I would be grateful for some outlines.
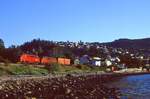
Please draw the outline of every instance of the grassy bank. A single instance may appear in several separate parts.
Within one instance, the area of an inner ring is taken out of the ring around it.
[[[106,67],[96,67],[84,65],[80,65],[76,66],[72,65],[66,66],[58,64],[54,64],[50,66],[49,67],[48,69],[50,73],[55,74],[68,73],[66,74],[73,73],[84,73],[91,72],[89,73],[101,71],[106,71]]]
[[[28,65],[18,64],[8,64],[7,66],[4,64],[0,64],[0,76],[5,75],[47,75],[48,74],[48,70],[43,68],[39,68],[32,65]]]
[[[46,67],[39,65],[33,65],[17,64],[0,64],[0,76],[5,75],[46,75],[50,73],[54,74],[69,73],[78,73],[91,72],[104,71],[107,69],[103,67],[99,68],[101,67],[90,67],[85,65],[73,66],[67,66],[56,64],[52,64],[48,66],[44,66]]]

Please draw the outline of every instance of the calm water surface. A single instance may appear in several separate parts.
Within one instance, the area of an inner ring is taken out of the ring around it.
[[[122,95],[121,99],[150,99],[150,74],[146,74],[142,75],[137,75],[131,76],[127,76],[117,79],[114,81],[108,84],[108,86],[112,87],[116,87],[119,88],[122,94]]]

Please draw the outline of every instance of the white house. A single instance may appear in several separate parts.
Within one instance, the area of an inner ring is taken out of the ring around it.
[[[105,61],[106,66],[111,66],[112,64],[113,63],[109,60],[107,58]]]
[[[116,57],[116,61],[119,62],[121,61],[120,58]]]
[[[74,61],[74,65],[79,65],[80,63],[80,61],[77,57]]]
[[[92,65],[97,66],[101,66],[102,65],[101,58],[97,57],[93,57],[92,61]]]

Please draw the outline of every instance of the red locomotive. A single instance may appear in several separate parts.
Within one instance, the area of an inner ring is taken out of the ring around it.
[[[21,54],[20,60],[21,62],[26,63],[40,63],[40,58],[38,56],[34,55],[27,54],[23,54],[22,56]]]

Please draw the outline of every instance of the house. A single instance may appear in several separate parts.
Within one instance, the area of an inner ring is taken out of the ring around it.
[[[107,66],[111,66],[112,64],[112,62],[110,60],[106,59],[105,60],[105,65]]]
[[[143,62],[145,66],[150,66],[150,59],[143,59]]]
[[[80,64],[89,64],[90,60],[90,57],[87,55],[83,55],[80,59]]]
[[[117,57],[112,57],[110,60],[113,62],[119,63],[121,60]]]
[[[79,65],[80,63],[79,57],[78,59],[77,57],[74,61],[74,65]]]
[[[104,53],[107,53],[108,55],[109,51],[108,49],[105,45],[103,49]]]
[[[97,57],[93,57],[92,61],[92,65],[95,66],[101,66],[102,65],[101,58]]]

